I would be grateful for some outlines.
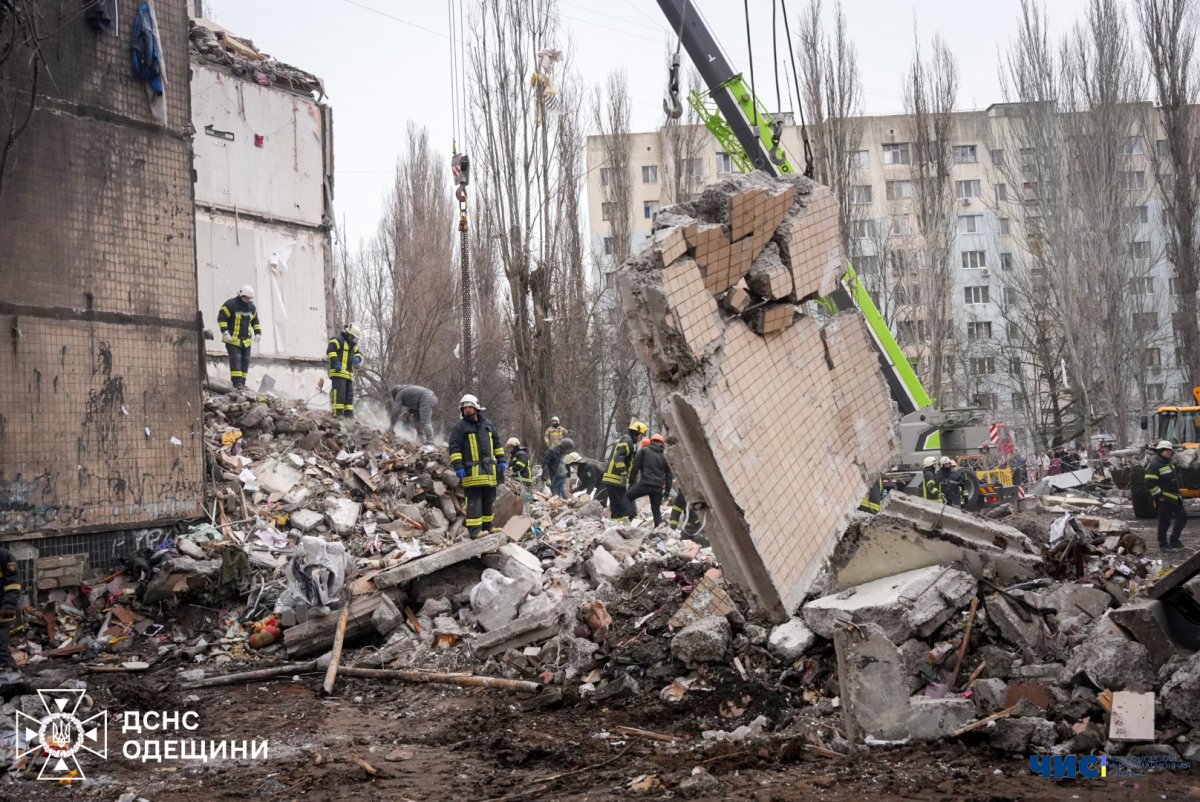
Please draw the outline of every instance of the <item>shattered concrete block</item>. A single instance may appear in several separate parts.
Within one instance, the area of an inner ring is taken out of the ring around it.
[[[1042,571],[1041,554],[1028,537],[1013,527],[950,508],[945,505],[902,493],[889,493],[879,514],[865,518],[854,532],[849,533],[830,564],[836,575],[836,588],[842,589],[913,569],[935,565],[954,565],[978,578],[997,577],[1004,584],[1040,576]]]
[[[389,597],[385,595],[378,606],[372,614],[371,622],[376,631],[381,635],[385,637],[391,634],[404,620],[404,615],[396,603]]]
[[[798,202],[788,213],[774,235],[774,240],[778,244],[783,262],[793,271],[797,295],[800,299],[832,293],[842,275],[846,261],[839,232],[837,200],[827,187],[813,186],[810,198],[802,209]]]
[[[273,459],[252,465],[251,468],[257,478],[259,486],[268,493],[286,494],[301,481],[302,475],[299,470],[279,460]]]
[[[1005,680],[997,678],[983,678],[976,680],[973,689],[972,699],[976,707],[976,712],[979,717],[985,717],[1002,709],[1008,685]]]
[[[318,512],[306,509],[298,509],[291,513],[289,517],[289,524],[303,533],[308,533],[312,531],[320,524],[324,521],[325,516]]]
[[[1071,628],[1084,626],[1101,617],[1111,604],[1111,596],[1104,591],[1088,585],[1068,582],[1061,585],[1047,595],[1046,599],[1050,606],[1057,611],[1058,620],[1062,626]]]
[[[1115,635],[1105,633],[1099,636],[1087,638],[1074,650],[1059,680],[1068,684],[1084,680],[1096,689],[1129,690],[1143,691],[1154,688],[1156,676],[1147,649],[1140,643]]]
[[[866,623],[852,634],[840,629],[834,636],[840,695],[848,737],[855,742],[869,736],[884,740],[937,740],[969,722],[974,718],[974,703],[961,697],[937,699],[909,696],[902,652],[875,623]]]
[[[1200,651],[1187,658],[1161,688],[1161,696],[1165,710],[1174,717],[1192,726],[1194,730],[1200,731]]]
[[[1127,691],[1116,691],[1113,695],[1109,727],[1109,740],[1116,742],[1141,741],[1153,741],[1155,737],[1155,694],[1151,692],[1142,693]]]
[[[1031,751],[1047,751],[1053,746],[1057,738],[1057,734],[1054,723],[1043,718],[1034,717],[1010,718],[996,720],[994,729],[990,731],[989,742],[992,748],[1002,752],[1026,755]]]
[[[777,245],[770,243],[755,261],[745,280],[748,290],[763,299],[778,300],[787,298],[793,294],[793,280],[791,270],[781,262]]]
[[[1147,649],[1155,669],[1161,668],[1179,650],[1171,639],[1166,612],[1162,602],[1155,600],[1142,600],[1137,602],[1131,602],[1111,611],[1109,615],[1110,619]]]
[[[640,691],[640,687],[634,678],[626,674],[618,678],[608,681],[597,688],[595,694],[595,701],[603,703],[624,700],[635,697]]]
[[[502,532],[492,534],[473,540],[461,542],[435,553],[420,557],[395,568],[386,570],[373,579],[377,587],[386,588],[405,583],[448,567],[498,549],[509,541]]]
[[[680,630],[671,641],[671,653],[673,657],[688,666],[692,666],[702,663],[723,662],[732,634],[729,622],[725,617],[712,616],[697,621]]]
[[[1043,619],[1039,613],[1024,608],[996,592],[985,600],[985,608],[989,621],[996,625],[1004,639],[1013,646],[1020,648],[1029,647],[1039,654],[1045,652],[1044,644],[1050,636]]]
[[[418,617],[424,617],[432,619],[442,615],[449,615],[452,611],[452,605],[449,599],[445,598],[430,598],[425,600],[418,613]]]
[[[759,334],[767,334],[783,330],[794,324],[798,316],[796,307],[789,303],[780,303],[759,307],[751,311],[746,318],[751,329]]]
[[[698,582],[686,601],[667,623],[673,629],[684,627],[702,618],[713,616],[727,616],[736,609],[732,599],[718,580],[705,576]]]
[[[743,288],[739,286],[735,286],[726,293],[722,300],[722,305],[729,311],[739,315],[746,311],[751,302],[751,298],[748,292]]]
[[[348,535],[352,533],[356,525],[362,508],[361,504],[346,497],[337,497],[332,500],[326,512],[326,517],[332,530],[340,535]]]
[[[927,637],[952,618],[977,592],[977,581],[968,574],[949,567],[935,566],[914,570],[861,585],[806,603],[801,611],[806,624],[817,634],[830,639],[849,622],[855,624],[874,623],[880,626],[887,637],[898,644],[914,636]]]
[[[497,563],[494,567],[506,576],[515,579],[526,579],[535,586],[540,586],[542,581],[543,573],[540,560],[518,544],[509,542],[503,545],[495,555],[491,555],[492,559]]]
[[[601,545],[597,545],[594,550],[586,565],[588,574],[594,583],[612,582],[619,577],[622,572],[620,563]]]
[[[794,618],[773,628],[768,639],[768,651],[778,659],[790,663],[800,658],[815,642],[816,636],[801,618]]]
[[[511,579],[491,569],[484,570],[481,582],[471,593],[471,607],[476,616],[477,623],[484,629],[488,631],[499,629],[517,617],[517,612],[534,585],[528,578]]]
[[[559,632],[560,624],[557,612],[552,611],[533,616],[517,618],[506,625],[490,631],[474,640],[471,645],[473,652],[484,659],[500,653],[553,637]],[[543,649],[542,660],[547,661],[546,649]]]

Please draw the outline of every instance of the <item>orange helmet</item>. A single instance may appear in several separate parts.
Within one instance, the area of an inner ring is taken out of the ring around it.
[[[655,433],[650,438],[650,442],[656,442],[665,445],[665,439],[662,434]]]
[[[640,447],[644,448],[648,446],[651,442],[651,438],[643,438],[640,443]]]

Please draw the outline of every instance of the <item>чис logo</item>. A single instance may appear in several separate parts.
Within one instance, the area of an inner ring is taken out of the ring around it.
[[[83,781],[85,777],[76,754],[82,750],[107,760],[107,711],[100,711],[85,719],[80,719],[76,714],[85,694],[84,689],[48,689],[37,691],[47,715],[39,719],[18,711],[15,715],[16,743],[16,755],[18,760],[25,756],[32,762],[41,754],[46,758],[36,779],[69,782]]]

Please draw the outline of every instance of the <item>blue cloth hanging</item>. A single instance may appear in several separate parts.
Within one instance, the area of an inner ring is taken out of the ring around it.
[[[142,2],[134,19],[131,46],[132,67],[134,76],[147,84],[156,95],[164,94],[163,65],[160,41],[154,11],[150,2]]]

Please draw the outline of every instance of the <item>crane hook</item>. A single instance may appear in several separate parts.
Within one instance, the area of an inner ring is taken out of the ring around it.
[[[668,97],[663,99],[663,109],[668,119],[679,119],[682,114],[682,106],[679,100],[679,80],[680,58],[677,51],[673,56],[669,72],[668,91]]]
[[[771,147],[769,154],[772,162],[777,165],[781,165],[787,162],[787,158],[782,149],[781,142],[783,123],[782,119],[777,119],[771,123],[772,136]]]

